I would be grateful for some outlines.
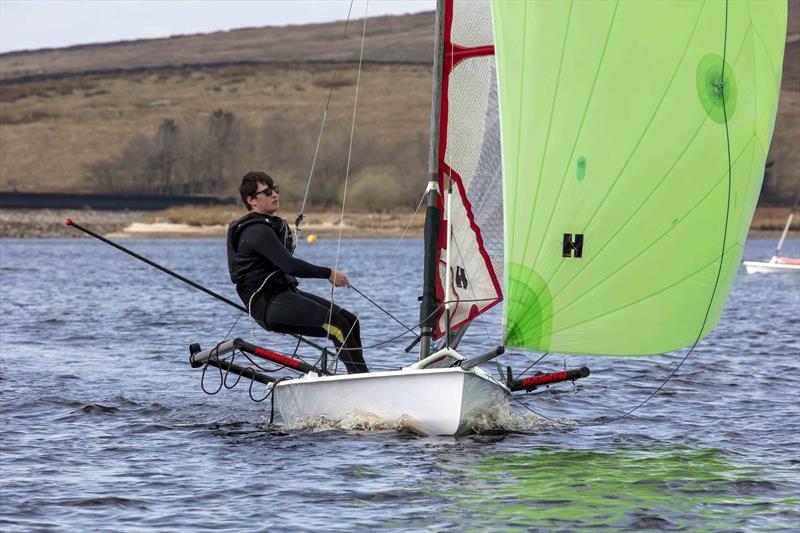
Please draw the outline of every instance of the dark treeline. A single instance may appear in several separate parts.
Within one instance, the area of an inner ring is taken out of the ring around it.
[[[314,152],[318,125],[311,127],[276,113],[257,126],[239,119],[231,112],[220,109],[207,116],[181,122],[165,118],[151,137],[140,135],[134,136],[117,156],[92,163],[87,168],[87,176],[96,192],[176,195],[208,194],[235,198],[240,177],[249,170],[265,170],[281,185],[283,199],[292,203],[302,200]],[[373,137],[355,137],[351,156],[347,200],[349,207],[355,210],[382,211],[416,206],[425,188],[427,157],[427,139],[421,137],[405,146],[388,145]],[[327,207],[342,205],[350,129],[329,124],[323,137],[316,163],[309,201],[312,206]],[[774,169],[774,161],[768,161],[759,204],[765,206],[786,206],[794,204],[798,186],[788,180],[780,180]]]
[[[164,119],[153,136],[139,135],[133,137],[119,155],[87,165],[87,175],[97,192],[122,193],[127,192],[165,194],[211,194],[226,197],[235,196],[241,175],[251,170],[265,170],[281,185],[282,199],[292,202],[302,201],[319,131],[276,114],[257,126],[238,118],[231,112],[220,109],[205,117],[182,121]],[[388,146],[379,139],[356,137],[353,142],[346,202],[353,209],[379,211],[416,206],[423,193],[426,179],[427,139],[420,138],[406,146]],[[348,162],[349,130],[328,125],[324,133],[314,171],[309,203],[321,207],[341,205]]]

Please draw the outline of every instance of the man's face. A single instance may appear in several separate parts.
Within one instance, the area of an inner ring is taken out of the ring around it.
[[[279,210],[279,194],[277,185],[269,186],[259,182],[257,191],[252,195],[248,197],[248,202],[252,208],[252,210],[261,214],[272,215]]]

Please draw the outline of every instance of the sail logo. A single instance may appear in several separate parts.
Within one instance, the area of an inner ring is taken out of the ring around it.
[[[584,235],[582,234],[575,234],[573,240],[573,235],[569,233],[564,233],[563,238],[562,257],[572,257],[581,258],[582,256],[583,239]]]
[[[468,282],[465,270],[464,268],[458,266],[456,267],[455,278],[456,285],[458,288],[462,288],[466,289],[468,286]]]

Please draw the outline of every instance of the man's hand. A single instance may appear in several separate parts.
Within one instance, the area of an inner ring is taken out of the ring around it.
[[[346,287],[351,288],[351,285],[347,277],[344,273],[331,269],[331,274],[328,281],[336,287]]]

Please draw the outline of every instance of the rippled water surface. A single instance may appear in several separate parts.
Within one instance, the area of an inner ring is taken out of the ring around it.
[[[252,403],[244,384],[210,397],[200,390],[200,371],[189,368],[187,345],[195,341],[207,346],[226,337],[239,312],[98,242],[82,240],[0,240],[0,269],[2,325],[0,380],[0,527],[3,531],[128,529],[137,531],[418,529],[573,530],[588,528],[631,530],[796,530],[800,522],[800,276],[739,274],[720,323],[658,395],[633,415],[611,424],[602,424],[642,401],[670,374],[686,352],[643,359],[550,355],[534,368],[546,371],[587,364],[593,375],[575,385],[562,384],[521,397],[505,430],[459,438],[426,438],[391,428],[363,429],[368,423],[355,417],[340,425],[269,426],[269,402]],[[355,240],[344,243],[342,265],[354,284],[408,324],[417,322],[421,242],[403,242],[387,266],[395,241]],[[236,293],[228,282],[222,240],[127,240],[126,245],[233,299]],[[337,291],[336,300],[361,314],[365,345],[398,334],[397,325],[351,292]],[[470,356],[498,342],[497,312],[475,327],[462,348]],[[406,341],[365,353],[372,368],[396,368],[415,359],[404,352]],[[302,247],[300,256],[329,265],[337,248],[332,241]],[[768,259],[776,241],[749,240],[744,259]],[[255,332],[257,343],[292,350],[291,339]],[[516,353],[501,360],[521,372],[537,355]],[[304,288],[326,295],[329,286],[323,281],[305,281]],[[245,319],[236,324],[231,335],[252,338]],[[785,244],[786,255],[800,256],[800,240]],[[205,388],[219,386],[210,373]]]

